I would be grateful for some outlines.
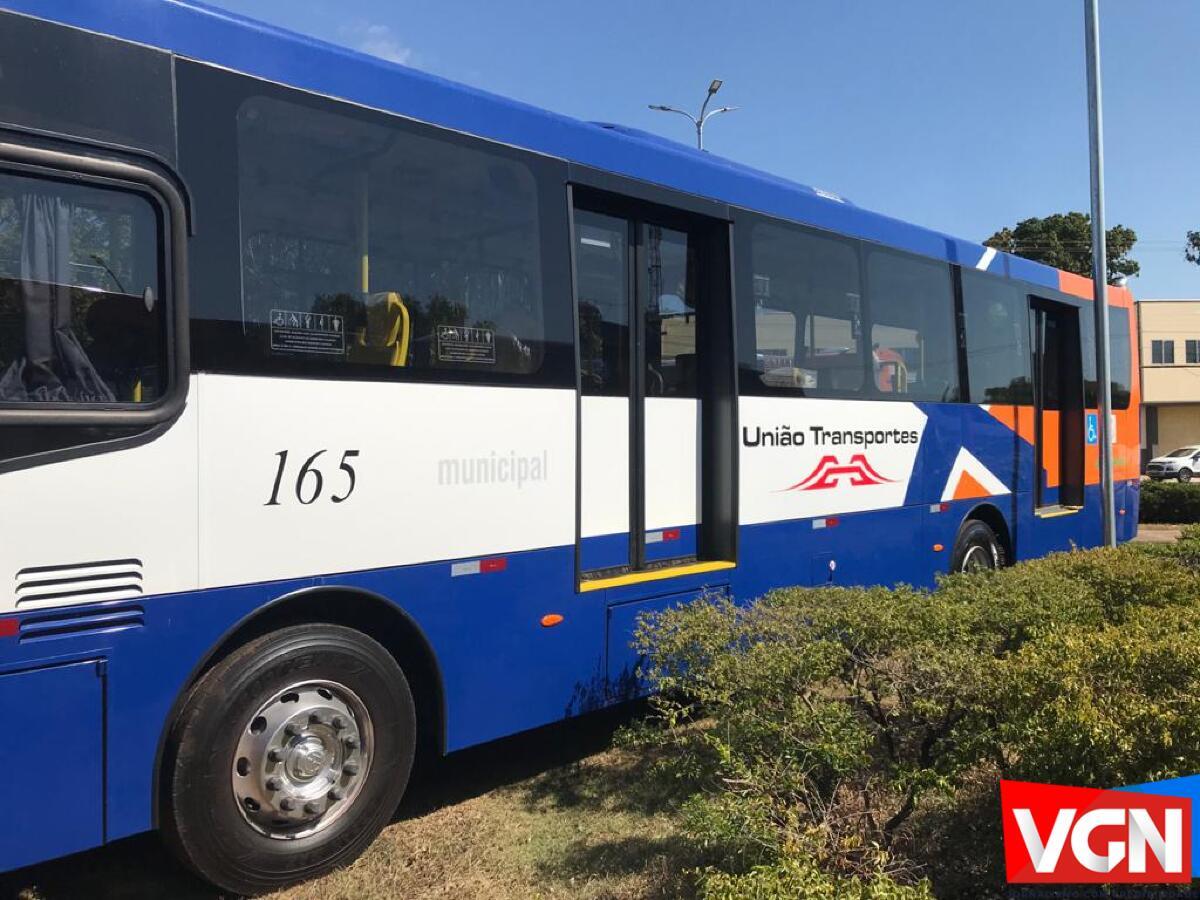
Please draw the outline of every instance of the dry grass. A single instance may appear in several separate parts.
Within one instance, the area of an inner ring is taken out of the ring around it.
[[[688,896],[691,885],[683,870],[693,863],[675,832],[674,801],[644,776],[642,758],[610,747],[612,731],[629,715],[617,712],[567,723],[465,752],[426,766],[414,776],[414,784],[396,820],[356,863],[325,878],[273,895],[271,900],[419,900],[515,900],[571,898],[615,900]],[[42,900],[85,898],[100,900],[216,900],[222,896],[178,867],[153,837],[142,837],[0,878],[0,897]]]

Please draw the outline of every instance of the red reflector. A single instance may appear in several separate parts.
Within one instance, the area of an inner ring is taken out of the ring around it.
[[[836,517],[829,517],[825,519],[826,527],[835,527],[840,524],[840,520]]]
[[[668,541],[680,539],[680,528],[673,528],[671,529],[664,529],[662,532],[662,541]]]
[[[940,504],[940,512],[946,512],[949,508],[949,503],[944,502]]]
[[[504,571],[507,566],[507,557],[497,557],[480,560],[480,572],[491,572]]]
[[[0,619],[0,637],[12,637],[17,635],[19,630],[19,620],[12,618]]]

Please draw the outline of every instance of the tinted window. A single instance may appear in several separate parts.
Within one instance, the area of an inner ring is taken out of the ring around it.
[[[629,222],[625,220],[577,209],[575,213],[576,248],[575,252],[580,340],[580,356],[582,391],[588,395],[626,396],[629,391],[630,309],[629,239]]]
[[[155,207],[140,195],[76,184],[0,173],[0,403],[148,403],[160,398],[166,387],[165,318],[160,271],[159,218]]]
[[[1110,307],[1109,312],[1110,338],[1110,371],[1112,404],[1114,409],[1125,409],[1129,407],[1131,393],[1132,373],[1130,315],[1128,309]]]
[[[970,399],[973,403],[1016,404],[1032,404],[1032,393],[1030,376],[1029,317],[1027,297],[1015,284],[966,269],[962,271],[963,305]]]
[[[953,295],[949,267],[945,264],[873,248],[868,261],[867,282],[870,294],[871,342],[875,387],[879,393],[915,400],[950,401],[958,399],[957,349],[954,324]]]
[[[1174,364],[1174,340],[1153,340],[1151,346],[1151,362],[1154,364]]]
[[[646,376],[645,391],[647,396],[696,396],[696,341],[698,324],[696,306],[695,253],[685,233],[649,224],[642,226],[645,266],[642,276],[642,295],[645,299]]]
[[[243,322],[261,352],[275,358],[321,361],[347,367],[421,371],[441,370],[528,376],[541,370],[547,344],[544,303],[538,187],[525,163],[474,147],[261,96],[244,102],[238,115]]]
[[[864,365],[861,343],[861,285],[858,246],[850,241],[764,221],[751,224],[748,241],[743,237],[743,257],[749,270],[751,291],[738,291],[740,340],[739,365],[743,390],[752,392],[770,389],[813,395],[844,395],[860,392],[864,384]]]
[[[1130,348],[1131,337],[1129,311],[1123,308],[1109,306],[1111,398],[1114,410],[1128,408],[1130,400],[1131,370],[1132,364]],[[1087,408],[1098,408],[1094,321],[1091,303],[1081,309],[1080,322],[1084,380],[1084,401]],[[1169,363],[1174,363],[1174,341],[1167,341]]]
[[[1187,364],[1196,364],[1200,363],[1200,340],[1188,339],[1186,342],[1186,360]]]

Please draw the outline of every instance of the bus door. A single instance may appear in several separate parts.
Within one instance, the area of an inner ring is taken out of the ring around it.
[[[1034,500],[1036,512],[1042,516],[1071,512],[1082,507],[1084,500],[1084,430],[1083,387],[1079,310],[1069,305],[1033,298],[1031,304],[1034,404]]]
[[[582,588],[590,581],[733,557],[734,387],[727,223],[655,207],[638,207],[599,198],[583,205],[577,198],[572,221],[580,367],[579,566]]]

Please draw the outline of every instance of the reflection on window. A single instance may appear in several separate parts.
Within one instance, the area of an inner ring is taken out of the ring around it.
[[[580,340],[580,359],[583,393],[588,395],[626,396],[629,390],[630,314],[627,221],[578,209],[575,213],[576,242],[575,254]]]
[[[860,346],[861,320],[860,302],[861,292],[857,249],[854,243],[782,226],[762,222],[753,224],[750,241],[754,311],[752,343],[742,338],[739,368],[763,386],[799,392],[842,394],[862,390],[864,369]]]
[[[686,234],[652,225],[644,225],[643,229],[646,260],[644,276],[646,361],[646,397],[665,396],[696,397],[696,340],[697,318],[695,297],[694,256]]]
[[[964,269],[962,273],[963,304],[970,402],[993,404],[1032,404],[1032,388],[1030,376],[1029,319],[1028,300],[1019,288],[1003,279]]]
[[[1129,311],[1121,307],[1109,307],[1110,379],[1112,405],[1114,409],[1128,409],[1131,397],[1132,363],[1130,321]],[[1081,310],[1080,322],[1083,360],[1085,407],[1098,408],[1095,343],[1093,309],[1091,304],[1085,304]],[[1168,362],[1174,363],[1174,341],[1154,342],[1167,345]]]
[[[238,117],[244,320],[274,356],[366,365],[531,374],[540,368],[544,349],[538,198],[534,176],[524,164],[475,149],[267,98],[245,102]]]
[[[899,394],[914,400],[953,401],[958,399],[957,353],[954,326],[953,297],[949,268],[944,264],[873,248],[868,261],[868,283],[871,297],[872,357],[876,391],[885,394]]]
[[[164,377],[164,320],[158,259],[158,216],[150,203],[134,194],[21,176],[0,175],[0,403],[149,403],[161,395]]]

